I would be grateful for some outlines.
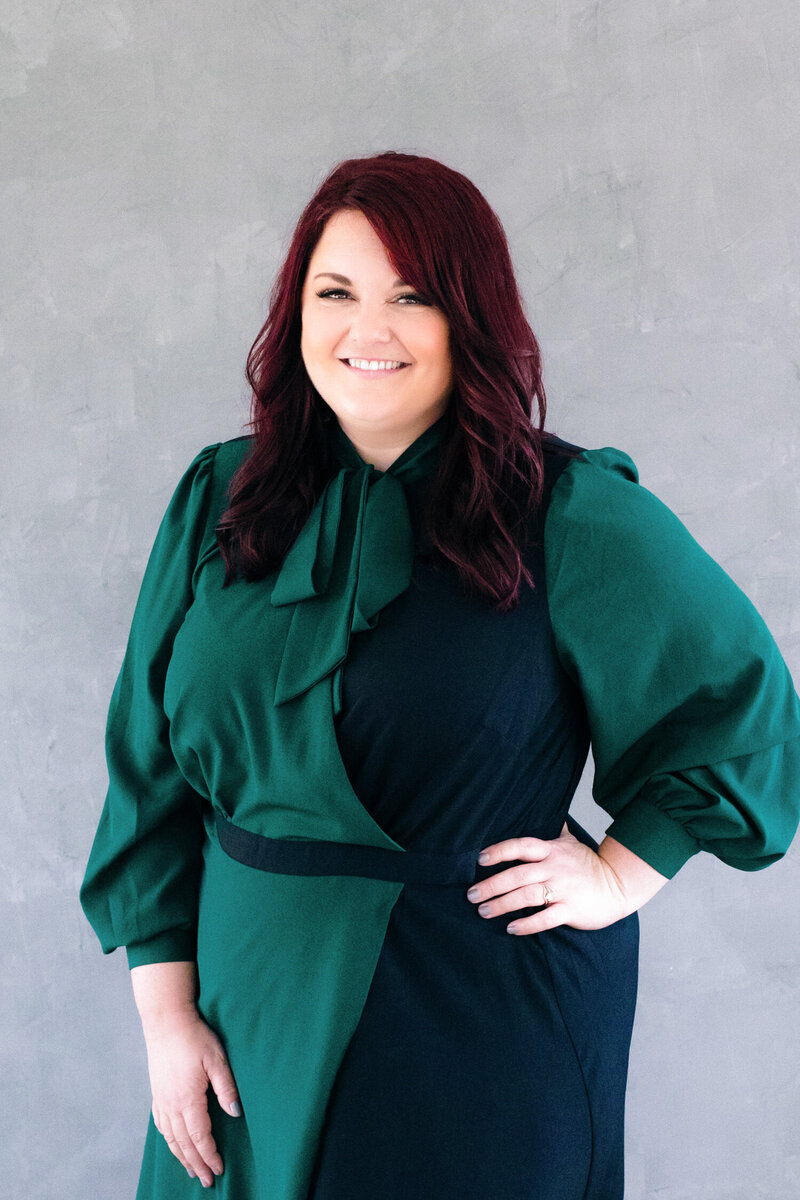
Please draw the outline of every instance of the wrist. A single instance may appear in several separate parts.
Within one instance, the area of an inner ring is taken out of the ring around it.
[[[613,879],[615,887],[619,894],[627,915],[639,908],[668,882],[668,877],[663,875],[633,852],[612,837],[606,836],[598,848],[597,853],[602,862],[609,880]]]
[[[165,1009],[150,1009],[140,1010],[139,1014],[143,1033],[146,1041],[150,1041],[183,1032],[195,1025],[201,1020],[194,1003],[183,1006]]]
[[[199,1019],[195,1004],[196,990],[196,964],[190,961],[157,963],[137,966],[131,969],[131,978],[135,1000],[145,1035],[152,1036],[174,1032]]]

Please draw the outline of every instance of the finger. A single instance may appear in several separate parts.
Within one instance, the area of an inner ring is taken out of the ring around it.
[[[203,1186],[209,1186],[211,1182],[211,1172],[200,1160],[179,1118],[173,1123],[171,1119],[164,1116],[159,1125],[160,1131],[170,1151],[192,1177],[198,1177]]]
[[[547,840],[531,837],[510,838],[494,844],[481,851],[479,858],[480,865],[486,865],[510,859],[519,859],[531,861],[539,861],[547,857],[550,851],[551,842]]]
[[[494,917],[507,912],[513,912],[527,908],[544,906],[548,901],[544,882],[530,883],[480,904],[477,911],[481,917],[488,918]]]
[[[206,1070],[214,1092],[222,1108],[227,1112],[236,1117],[241,1116],[241,1108],[240,1099],[233,1075],[227,1060],[223,1054],[220,1057],[206,1064]]]
[[[566,923],[567,917],[566,906],[555,902],[544,908],[539,912],[529,917],[515,919],[506,929],[513,936],[529,935],[546,931]]]
[[[196,1153],[204,1164],[216,1175],[222,1174],[223,1166],[222,1160],[217,1150],[212,1133],[212,1126],[207,1104],[205,1100],[187,1106],[183,1111],[182,1116],[188,1136]]]
[[[170,1120],[173,1141],[168,1140],[171,1149],[184,1163],[187,1167],[193,1170],[204,1186],[210,1186],[213,1181],[213,1171],[198,1151],[187,1127],[183,1114],[175,1113]]]
[[[540,887],[547,880],[550,867],[546,864],[530,864],[524,863],[498,872],[472,885],[468,890],[467,898],[474,903],[485,901],[512,889],[534,884]]]
[[[172,1116],[172,1129],[177,1145],[189,1166],[193,1169],[203,1185],[207,1187],[211,1185],[215,1173],[210,1165],[199,1152],[182,1113],[177,1113]]]
[[[194,1177],[194,1173],[185,1160],[172,1133],[171,1126],[168,1120],[164,1118],[154,1109],[153,1112],[154,1123],[158,1131],[162,1136],[167,1144],[169,1149],[187,1171]]]

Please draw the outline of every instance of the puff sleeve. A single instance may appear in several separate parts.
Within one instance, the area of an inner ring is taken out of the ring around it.
[[[192,577],[207,517],[217,443],[201,450],[180,479],[163,517],[151,551],[132,620],[125,656],[111,698],[105,737],[109,785],[80,892],[80,902],[106,953],[125,945],[130,966],[154,962],[193,960],[196,955],[196,915],[203,831],[200,798],[181,774],[170,749],[169,724],[163,705],[164,684],[173,641],[193,598]]]
[[[787,667],[764,622],[750,601],[664,504],[639,484],[637,470],[629,456],[613,448],[584,451],[567,465],[554,486],[545,522],[545,565],[550,614],[561,664],[583,692],[595,762],[594,799],[614,819],[607,832],[669,878],[694,854],[704,849],[735,868],[754,871],[770,864],[786,853],[800,819],[800,704]]]

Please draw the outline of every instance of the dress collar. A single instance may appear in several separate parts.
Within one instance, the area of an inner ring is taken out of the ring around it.
[[[422,477],[433,469],[438,461],[439,448],[444,434],[446,414],[442,414],[439,418],[411,443],[383,473],[372,466],[372,471],[378,475],[389,473],[401,477],[406,483]],[[339,465],[359,469],[369,466],[362,458],[338,421],[334,421],[330,430],[329,441],[334,458]]]
[[[269,601],[273,607],[294,606],[282,653],[274,697],[276,705],[295,699],[331,675],[335,716],[341,708],[341,667],[348,654],[350,634],[375,628],[381,610],[410,586],[415,546],[406,488],[433,473],[437,465],[446,422],[445,413],[404,450],[384,472],[363,460],[337,421],[329,438],[334,470],[308,518],[283,561]]]

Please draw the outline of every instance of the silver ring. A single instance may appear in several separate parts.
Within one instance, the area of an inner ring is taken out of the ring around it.
[[[543,889],[543,905],[547,906],[551,903],[552,899],[552,894],[547,884],[543,883],[542,885]]]

